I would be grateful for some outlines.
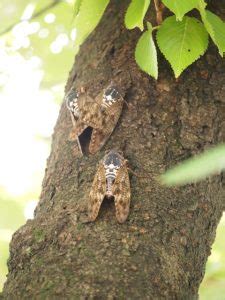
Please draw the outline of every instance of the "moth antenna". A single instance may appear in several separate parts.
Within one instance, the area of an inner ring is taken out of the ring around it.
[[[70,114],[73,127],[74,126],[76,126],[76,122],[72,112],[70,110]]]
[[[152,176],[143,176],[138,174],[131,169],[132,168],[127,167],[128,170],[134,175],[139,178],[152,178]]]
[[[133,105],[129,103],[125,100],[123,98],[123,101],[126,105],[128,109],[129,110],[130,110],[134,109],[134,105]]]
[[[130,109],[130,105],[128,103],[124,98],[123,101],[126,105],[128,109]]]

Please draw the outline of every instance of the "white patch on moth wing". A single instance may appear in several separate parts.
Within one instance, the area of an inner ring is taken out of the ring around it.
[[[76,98],[72,100],[68,99],[67,98],[67,102],[66,102],[68,110],[70,110],[77,118],[79,115],[79,108],[77,102],[78,98]]]
[[[105,96],[107,94],[111,96],[113,98],[114,98],[118,97],[118,93],[119,94],[117,90],[118,89],[111,87],[113,88],[108,88],[105,93]],[[109,91],[109,93],[106,92]]]
[[[79,108],[77,102],[77,98],[76,101],[73,102],[73,104],[72,108],[74,113],[76,112],[79,113]]]
[[[109,95],[105,95],[104,99],[106,99],[106,101],[112,101],[114,99],[110,93]]]
[[[114,88],[110,88],[106,90],[103,96],[103,106],[108,107],[114,103],[117,99],[119,95],[118,91]]]
[[[111,165],[108,165],[109,170],[110,169],[114,169],[115,168],[114,164],[109,164]]]
[[[72,88],[66,95],[65,97],[67,109],[74,113],[76,116],[79,112],[78,103],[77,105],[79,95],[77,91]]]
[[[116,100],[111,100],[113,101],[109,101],[105,102],[107,101],[103,102],[102,106],[105,108],[109,108],[112,104],[116,102]]]

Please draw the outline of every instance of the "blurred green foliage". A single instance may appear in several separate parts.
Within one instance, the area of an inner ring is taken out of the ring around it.
[[[85,0],[79,1],[81,0],[76,0],[75,4],[78,3],[79,7],[79,12],[76,16],[74,22],[77,31],[76,42],[76,52],[79,51],[79,47],[94,29],[96,27],[100,20],[109,2],[109,0]],[[77,10],[77,6],[75,6],[76,11]]]
[[[199,295],[200,293],[200,300],[225,300],[225,255],[224,251],[225,247],[225,242],[224,238],[225,234],[225,214],[224,214],[217,229],[216,239],[213,245],[211,254],[207,262],[206,269],[206,273],[200,288]]]
[[[175,186],[190,183],[196,182],[202,180],[211,175],[218,174],[225,170],[225,146],[223,144],[210,149],[202,153],[183,162],[177,166],[169,170],[164,174],[160,178],[162,183],[168,186]]]
[[[39,90],[48,95],[46,99],[53,97],[54,101],[59,104],[62,100],[64,87],[68,74],[73,63],[75,50],[74,43],[76,35],[74,28],[74,14],[73,10],[75,1],[61,1],[35,18],[24,18],[33,15],[54,2],[46,0],[34,0],[30,1],[24,0],[1,0],[0,5],[0,52],[2,47],[9,57],[13,58],[18,56],[23,58],[25,62],[33,61],[37,62],[37,68],[42,74],[39,87]],[[36,167],[39,162],[34,161],[33,165],[34,169],[31,174],[32,185],[27,187],[22,193],[18,194],[14,193],[7,189],[0,180],[0,291],[6,278],[7,268],[6,262],[9,254],[8,250],[9,242],[14,231],[23,224],[33,209],[33,201],[37,200],[40,192],[41,182],[44,172],[44,166],[40,172],[40,168]],[[225,276],[225,257],[224,252],[225,218],[223,218],[219,226],[216,241],[213,247],[212,254],[207,264],[206,275],[201,286],[200,293],[200,299],[225,299],[225,286],[223,283]],[[2,68],[0,61],[0,110],[3,107],[4,99],[1,103],[1,92],[4,88],[5,83],[5,79],[8,75]],[[36,141],[47,143],[48,152],[50,148],[50,134],[43,135],[34,133],[36,135]],[[13,177],[11,185],[18,184],[17,179]],[[15,23],[19,23],[11,28],[13,30],[5,30]],[[108,1],[101,1],[105,6]],[[29,164],[29,161],[24,161],[23,164]],[[20,23],[22,15],[24,20]],[[40,119],[40,125],[44,120]],[[13,170],[16,166],[12,166],[12,174]],[[76,0],[78,4],[80,0]]]
[[[27,36],[30,42],[29,46],[25,45],[21,47],[17,46],[17,51],[22,54],[25,59],[28,59],[34,56],[41,58],[42,69],[44,72],[44,76],[42,84],[45,87],[51,87],[56,84],[64,84],[74,57],[74,43],[71,38],[73,27],[73,1],[58,1],[58,4],[48,10],[37,17],[28,22],[34,26],[30,29],[32,33]],[[0,6],[1,12],[0,27],[2,32],[10,26],[10,25],[20,21],[23,14],[28,5],[33,5],[34,8],[33,15],[55,1],[38,0],[34,1],[19,0],[19,1],[14,0],[12,1],[1,0]],[[6,47],[12,47],[16,40],[15,35],[27,30],[25,26],[20,28],[16,27],[0,37],[6,39]],[[57,38],[63,40],[64,38],[65,47],[55,47],[55,54],[50,49],[57,45]],[[47,17],[49,14],[54,15],[52,19]]]
[[[9,244],[12,233],[25,222],[25,218],[23,212],[25,202],[18,199],[8,196],[4,191],[0,189],[0,290],[6,278],[7,268],[6,262],[8,257]]]
[[[60,104],[63,97],[65,83],[74,60],[74,42],[76,34],[74,28],[73,21],[74,17],[73,12],[74,1],[59,1],[55,6],[52,0],[13,0],[9,1],[5,0],[0,0],[0,110],[7,114],[7,111],[4,112],[6,99],[12,101],[6,98],[7,91],[15,84],[11,75],[17,73],[26,80],[29,74],[33,75],[33,80],[38,79],[34,89],[33,94],[37,93],[36,88],[45,96],[43,98],[46,102],[46,109],[51,109],[53,105],[49,105],[50,101]],[[35,115],[40,114],[39,126],[25,123],[25,128],[32,128],[33,132],[33,137],[28,135],[24,140],[30,138],[28,145],[24,142],[24,152],[28,151],[25,147],[31,146],[28,152],[41,152],[37,156],[43,157],[38,160],[32,157],[24,160],[22,166],[21,175],[15,176],[15,170],[19,166],[11,164],[7,168],[11,170],[4,169],[2,165],[0,171],[0,292],[6,279],[7,269],[7,260],[9,253],[8,249],[10,240],[12,235],[26,220],[32,213],[35,203],[39,196],[44,171],[45,159],[50,149],[51,135],[53,124],[46,123],[46,131],[43,125],[43,118],[48,119],[48,113],[43,111],[43,99],[39,107],[37,103],[38,112],[35,111]],[[18,112],[23,120],[27,118],[27,114],[32,113],[32,107],[23,106]],[[20,89],[24,89],[20,95],[19,87],[15,87],[19,92],[18,96],[22,106],[22,99],[27,96],[26,83],[22,81],[23,85]],[[31,185],[25,183],[23,191],[18,193],[17,188],[20,185],[23,174],[25,179],[31,181]],[[22,136],[23,132],[16,132],[17,128],[13,128],[16,136]],[[0,152],[0,156],[5,156],[7,151],[4,152],[1,146]],[[33,160],[33,166],[25,166]],[[43,10],[35,19],[33,16]],[[30,101],[30,106],[34,105],[34,101]],[[47,6],[53,6],[49,9],[44,10]],[[14,102],[13,98],[11,108],[13,109]],[[19,153],[15,153],[20,161]],[[6,180],[8,172],[10,177]],[[39,94],[35,97],[39,100]],[[31,84],[28,81],[29,89]],[[39,149],[34,149],[39,145]],[[25,171],[29,172],[24,175]],[[8,181],[10,188],[7,186]],[[46,133],[42,134],[44,130]]]

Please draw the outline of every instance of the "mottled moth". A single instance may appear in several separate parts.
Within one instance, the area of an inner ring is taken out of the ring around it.
[[[125,222],[127,218],[129,213],[131,192],[130,191],[130,184],[128,171],[127,166],[127,160],[124,159],[122,155],[115,150],[112,150],[106,154],[103,159],[100,163],[94,178],[90,193],[89,199],[88,210],[88,215],[89,221],[94,221],[97,217],[102,203],[105,198],[114,198],[115,205],[116,211],[116,217],[118,222],[121,223]]]
[[[72,141],[77,140],[80,145],[81,152],[94,154],[103,147],[113,131],[117,123],[121,113],[123,105],[123,98],[114,86],[110,86],[95,97],[90,96],[83,88],[78,91],[72,88],[66,96],[66,104],[71,114],[73,126],[69,139]]]

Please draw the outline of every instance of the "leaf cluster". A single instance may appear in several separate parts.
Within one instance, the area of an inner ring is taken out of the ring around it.
[[[140,68],[145,72],[156,79],[158,78],[157,46],[169,62],[174,72],[176,79],[190,65],[206,52],[208,47],[209,35],[217,47],[220,55],[223,57],[225,50],[225,24],[216,14],[206,9],[207,3],[203,0],[153,0],[156,13],[156,27],[146,20],[146,27],[145,22],[146,15],[151,5],[151,0],[131,0],[126,12],[124,21],[127,29],[131,30],[138,27],[142,32],[135,49],[135,59]],[[225,167],[224,159],[225,155],[224,144],[195,158],[189,160],[162,175],[160,181],[167,185],[178,185],[200,180],[208,176],[217,172],[221,172]],[[75,25],[77,32],[76,46],[78,51],[80,45],[90,33],[97,25],[101,18],[110,0],[75,0]],[[194,9],[199,12],[199,18],[192,17],[185,15]],[[162,12],[165,7],[171,11],[172,15],[163,19]]]
[[[204,0],[162,0],[163,5],[169,9],[174,15],[165,18],[162,23],[155,27],[150,26],[150,23],[147,23],[147,28],[142,34],[136,46],[135,55],[136,60],[140,68],[156,79],[158,76],[158,71],[156,43],[167,60],[168,60],[174,72],[176,79],[190,65],[206,52],[208,45],[208,37],[210,36],[212,40],[218,48],[220,55],[223,56],[225,49],[225,23],[216,15],[212,12],[206,9],[206,4]],[[150,5],[150,0],[132,0],[127,10],[125,17],[125,24],[128,29],[136,27],[143,31],[144,18]],[[195,8],[201,17],[201,21],[194,17],[185,16],[187,13]],[[156,31],[156,42],[155,44],[153,37],[154,28]],[[159,1],[154,0],[156,8]]]
[[[166,18],[159,24],[154,27],[150,22],[144,21],[147,13],[151,5],[151,0],[131,0],[126,12],[124,21],[127,29],[139,28],[142,32],[135,49],[135,58],[137,63],[141,69],[157,80],[158,76],[157,46],[169,62],[174,72],[176,79],[190,65],[207,51],[209,35],[217,47],[220,54],[223,57],[225,50],[225,23],[214,13],[206,9],[206,4],[204,0],[160,0],[154,0],[156,15],[156,19],[159,23],[159,17],[165,7],[170,10],[173,15]],[[77,31],[76,47],[78,52],[79,47],[90,33],[92,32],[99,22],[110,0],[75,0],[75,27]],[[198,10],[200,19],[185,15],[193,9]]]

